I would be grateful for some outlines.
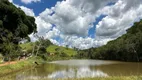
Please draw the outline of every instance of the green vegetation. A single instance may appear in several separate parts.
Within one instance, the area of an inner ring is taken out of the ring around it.
[[[51,46],[47,47],[46,51],[47,49],[47,52],[54,53],[59,52],[63,52],[70,56],[72,56],[76,54],[77,53],[74,49],[68,48],[63,47],[54,45],[49,45]]]
[[[43,46],[42,44],[41,47],[38,52],[39,52],[37,55],[42,57],[43,59],[47,61],[60,60],[64,60],[73,58],[73,56],[77,54],[77,50],[76,52],[74,49],[62,47],[61,46],[53,45],[51,42],[50,44],[44,47]],[[22,49],[27,51],[27,53],[32,53],[33,51],[34,46],[35,46],[34,53],[32,54],[36,55],[37,50],[38,46],[40,42],[38,41],[34,43],[29,42],[29,43],[20,44],[20,45]],[[45,41],[44,44],[46,44]],[[46,38],[45,40],[47,40]]]
[[[20,44],[20,46],[23,50],[26,49],[24,50],[29,50],[33,49],[34,43],[30,42],[28,43]]]
[[[44,43],[39,47],[44,48],[47,50],[43,52],[40,48],[39,52],[42,52],[38,54],[40,54],[47,53],[48,55],[46,56],[55,55],[64,54],[71,57],[77,54],[77,53],[78,52],[73,49],[59,46],[55,45],[54,45],[47,39],[44,40],[44,38],[42,41],[38,41],[33,43],[34,42],[23,43],[25,44],[20,44],[20,48],[21,46],[22,50],[25,50],[29,52],[27,53],[32,53],[34,47],[35,45],[35,52],[33,53],[36,53],[36,50],[39,45],[39,43],[43,42],[41,43]],[[45,46],[43,44],[49,44]],[[48,42],[45,42],[46,41]]]
[[[77,55],[75,56],[78,58],[87,57],[85,58],[96,59],[111,60],[131,61],[138,61],[136,62],[142,61],[142,48],[141,50],[142,46],[142,20],[139,21],[141,22],[138,22],[134,23],[134,24],[131,28],[127,30],[127,33],[115,40],[108,42],[107,45],[105,45],[101,47],[97,48],[93,48],[86,50],[79,51]]]
[[[31,39],[27,36],[30,34],[34,32],[35,34],[36,30],[36,26],[34,17],[28,16],[19,8],[18,8],[11,3],[7,0],[0,0],[0,52],[3,56],[4,57],[4,61],[10,60],[14,60],[16,58],[21,54],[21,50],[19,46],[18,47],[18,43],[22,40],[26,40],[25,39],[28,41]]]
[[[67,48],[55,45],[51,44],[53,45],[49,45],[46,49],[47,52],[51,53],[62,52],[66,53],[71,56],[71,55],[75,55],[77,53],[74,49],[68,48],[67,50]],[[27,50],[32,50],[34,45],[36,44],[34,43],[30,42],[28,43],[20,44],[20,46],[24,51],[24,49]]]
[[[41,63],[42,59],[40,58],[36,59],[38,58],[30,58],[30,59],[22,61],[17,61],[16,63],[3,66],[0,66],[0,77],[14,72],[19,71],[23,69],[30,68],[31,67],[35,67],[33,65],[37,66],[33,63],[36,61],[39,63]]]

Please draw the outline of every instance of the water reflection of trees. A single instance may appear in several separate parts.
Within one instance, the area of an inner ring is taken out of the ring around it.
[[[92,68],[103,71],[104,72],[111,76],[128,76],[132,75],[135,76],[136,75],[137,76],[142,74],[142,70],[141,67],[142,69],[142,64],[140,63],[123,63],[121,64],[117,64],[103,65],[92,67]]]
[[[142,73],[142,69],[140,69],[142,66],[142,64],[138,63],[118,63],[114,64],[104,65],[99,65],[93,66],[95,65],[79,66],[74,66],[64,65],[50,64],[46,64],[40,65],[35,68],[31,69],[30,70],[23,73],[18,74],[23,76],[22,80],[23,79],[36,78],[42,79],[41,78],[43,79],[50,78],[54,79],[59,78],[78,78],[93,77],[97,77],[114,76],[122,76],[120,75],[125,76],[134,75],[138,75]]]
[[[51,73],[53,74],[48,75],[50,79],[51,78],[79,78],[92,77],[104,77],[109,76],[107,74],[102,72],[103,71],[97,70],[90,70],[92,69],[88,66],[85,66],[81,67],[73,67],[75,68],[68,67],[69,69],[58,71]]]

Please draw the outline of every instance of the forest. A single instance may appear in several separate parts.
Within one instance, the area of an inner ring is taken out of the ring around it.
[[[135,22],[133,26],[126,31],[128,32],[115,40],[109,42],[105,45],[97,48],[91,48],[86,50],[82,50],[78,52],[78,55],[77,53],[76,57],[81,58],[97,59],[108,60],[113,60],[128,61],[135,61],[137,62],[142,61],[142,48],[141,50],[142,46],[142,20],[138,21],[140,22]]]

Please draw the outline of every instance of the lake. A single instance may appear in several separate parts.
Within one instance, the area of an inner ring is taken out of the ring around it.
[[[27,80],[31,79],[33,80],[50,79],[55,79],[55,80],[59,78],[65,79],[66,78],[78,78],[95,77],[101,77],[118,76],[137,76],[142,75],[142,63],[138,63],[134,62],[135,63],[129,62],[124,62],[112,61],[94,60],[65,60],[61,61],[56,61],[50,62],[46,64],[44,64],[34,67],[33,68],[18,72],[11,75],[4,76],[10,78],[13,80]]]

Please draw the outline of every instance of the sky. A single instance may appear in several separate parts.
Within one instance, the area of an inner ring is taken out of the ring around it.
[[[142,19],[142,0],[8,0],[11,2],[16,6],[21,8],[27,15],[35,17],[37,26],[38,35],[50,40],[53,43],[60,46],[64,46],[68,45],[68,46],[73,48],[74,47],[81,49],[87,49],[93,47],[98,47],[107,44],[107,42],[115,39],[121,36],[126,33],[126,30],[132,26],[134,22],[136,22]],[[36,39],[32,33],[31,35],[29,35],[32,41],[35,41]]]

